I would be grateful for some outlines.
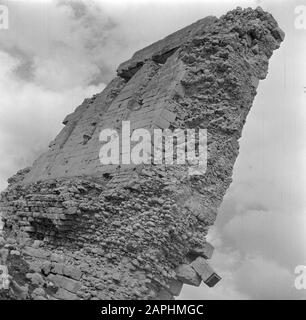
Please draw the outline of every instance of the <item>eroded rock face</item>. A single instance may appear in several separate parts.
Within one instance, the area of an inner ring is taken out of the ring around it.
[[[102,92],[83,102],[75,111],[64,119],[64,128],[49,146],[49,150],[34,162],[32,167],[20,171],[9,180],[9,186],[1,195],[0,203],[4,226],[1,241],[1,265],[8,269],[10,280],[9,289],[0,290],[0,298],[5,299],[167,299],[179,295],[183,282],[199,286],[202,280],[210,287],[221,279],[207,263],[214,249],[205,239],[208,229],[214,222],[218,208],[231,181],[232,169],[238,153],[238,140],[255,95],[259,80],[267,76],[268,60],[285,36],[272,16],[259,8],[255,10],[238,8],[219,18],[209,17],[201,20],[136,53],[131,59],[119,66],[118,75]],[[208,128],[208,161],[205,176],[188,175],[188,165],[102,165],[99,160],[100,141],[99,134],[103,128],[114,128],[119,131],[122,120],[130,120],[132,128],[190,129]]]

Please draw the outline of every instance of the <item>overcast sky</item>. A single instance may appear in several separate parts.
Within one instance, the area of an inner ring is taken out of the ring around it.
[[[44,150],[62,127],[61,120],[86,98],[102,90],[115,74],[116,67],[139,49],[207,15],[219,16],[236,7],[261,6],[272,13],[286,33],[285,41],[271,59],[268,78],[260,83],[257,96],[246,123],[240,143],[240,153],[235,166],[232,185],[228,191],[214,227],[210,231],[209,238],[216,248],[211,263],[223,279],[214,289],[203,286],[196,288],[185,286],[180,298],[190,299],[259,299],[306,298],[306,290],[295,290],[294,285],[294,268],[298,265],[306,265],[306,205],[304,196],[306,188],[305,168],[306,114],[305,108],[306,90],[305,68],[306,64],[306,30],[294,29],[295,16],[294,8],[304,1],[273,1],[269,0],[219,1],[155,1],[112,0],[90,1],[2,1],[9,9],[9,30],[0,30],[0,148],[1,152],[0,171],[0,190],[6,187],[6,179],[20,169],[32,164],[33,160]]]

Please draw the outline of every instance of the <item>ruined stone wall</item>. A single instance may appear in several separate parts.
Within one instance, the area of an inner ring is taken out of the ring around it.
[[[64,119],[64,128],[49,146],[49,150],[35,161],[32,167],[22,170],[9,179],[9,187],[1,194],[0,207],[4,224],[3,236],[0,240],[1,264],[7,266],[11,278],[10,289],[0,291],[0,298],[39,299],[169,299],[179,295],[183,283],[199,286],[202,281],[212,287],[221,279],[207,263],[214,249],[206,240],[208,229],[215,221],[217,210],[230,183],[234,163],[238,154],[238,142],[260,80],[267,76],[268,60],[285,36],[272,16],[259,8],[255,10],[238,8],[219,18],[209,17],[201,20],[136,53],[131,59],[119,66],[117,76],[102,92],[83,102],[75,111]],[[119,132],[122,120],[130,120],[132,130],[138,128],[184,129],[208,128],[208,163],[205,175],[193,176],[188,174],[189,165],[102,165],[99,160],[100,141],[99,134],[103,128],[116,128]]]

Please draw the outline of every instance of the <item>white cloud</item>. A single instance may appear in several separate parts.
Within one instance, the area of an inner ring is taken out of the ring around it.
[[[261,211],[251,210],[235,216],[223,227],[223,242],[230,244],[245,254],[250,253],[260,253],[267,258],[274,259],[289,267],[293,267],[306,261],[305,232],[306,219],[304,214],[285,214],[281,212]]]
[[[289,270],[279,265],[276,261],[264,259],[260,256],[252,255],[254,256],[247,256],[239,268],[235,272],[234,270],[235,283],[240,292],[249,294],[252,299],[298,299],[306,296],[303,292],[298,291],[294,286],[294,282],[295,276],[293,270]]]
[[[50,90],[31,82],[27,82],[16,78],[13,71],[21,62],[17,59],[13,58],[6,53],[0,51],[0,90],[1,94],[0,117],[0,148],[1,152],[0,173],[1,180],[0,185],[1,189],[5,187],[5,179],[12,175],[18,170],[26,166],[31,165],[34,160],[42,151],[47,149],[48,143],[57,133],[61,127],[61,122],[67,114],[73,110],[84,98],[102,90],[105,85],[83,87],[77,86],[59,92]]]

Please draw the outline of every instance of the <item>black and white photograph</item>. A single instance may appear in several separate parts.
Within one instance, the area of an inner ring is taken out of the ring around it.
[[[205,317],[206,305],[215,300],[214,309],[222,309],[223,301],[286,300],[306,300],[306,2],[302,0],[6,0],[0,0],[0,310],[7,304],[32,308],[41,304],[41,300],[54,300],[54,308],[63,301],[74,300],[74,306],[89,306],[89,300],[98,309],[96,319],[146,318],[153,315],[198,316],[202,319],[214,319],[212,311]],[[136,301],[146,301],[141,311]]]

